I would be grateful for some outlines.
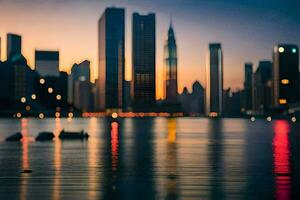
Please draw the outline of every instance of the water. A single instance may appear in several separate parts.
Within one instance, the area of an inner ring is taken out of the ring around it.
[[[244,119],[231,119],[215,120],[200,118],[137,118],[123,119],[117,124],[111,124],[107,119],[88,119],[59,120],[51,119],[25,119],[21,120],[5,119],[0,119],[0,199],[18,199],[23,200],[48,199],[52,200],[71,199],[183,199],[299,199],[300,175],[300,147],[299,124],[292,124],[286,121],[274,121],[258,120],[254,122]],[[73,131],[87,130],[91,136],[88,141],[71,141],[35,142],[34,137],[41,131],[52,131],[56,134],[62,129]],[[20,130],[26,139],[19,143],[4,142],[6,137]],[[19,173],[24,169],[32,169],[32,174]]]

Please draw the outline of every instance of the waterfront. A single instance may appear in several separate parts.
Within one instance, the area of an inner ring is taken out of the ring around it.
[[[120,119],[119,123],[112,123],[103,118],[96,118],[62,119],[58,120],[52,119],[0,119],[0,199],[20,199],[24,200],[39,199],[49,199],[53,200],[66,199],[214,199],[297,199],[300,182],[300,162],[299,157],[300,147],[299,124],[280,120],[269,122],[263,119],[252,122],[246,119],[173,118],[132,118]],[[72,131],[86,130],[91,136],[87,141],[71,141],[35,142],[34,138],[40,131],[53,131],[57,135],[61,129]],[[25,137],[21,143],[3,141],[6,137],[20,130]],[[24,169],[31,169],[32,173],[28,174],[20,173]]]

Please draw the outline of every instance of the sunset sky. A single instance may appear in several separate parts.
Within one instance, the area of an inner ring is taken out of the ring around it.
[[[272,59],[272,47],[278,43],[292,43],[300,45],[300,3],[296,0],[225,0],[112,0],[0,0],[0,29],[2,60],[6,60],[6,34],[10,32],[22,35],[23,54],[28,60],[30,66],[34,68],[34,50],[60,50],[60,70],[69,71],[72,65],[87,59],[91,61],[93,79],[97,77],[97,22],[106,7],[111,6],[126,8],[126,79],[131,80],[131,21],[133,11],[142,13],[155,12],[157,21],[157,89],[157,98],[161,97],[162,90],[163,46],[166,40],[168,27],[172,16],[178,48],[179,69],[179,92],[186,86],[190,89],[193,82],[198,79],[204,86],[205,80],[205,56],[210,42],[222,42],[224,57],[224,88],[230,87],[234,89],[242,88],[243,78],[243,68],[245,62],[254,62],[256,67],[259,60]]]

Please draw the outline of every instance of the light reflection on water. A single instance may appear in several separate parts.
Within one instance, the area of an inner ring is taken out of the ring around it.
[[[267,122],[258,120],[254,123],[243,119],[234,119],[212,120],[201,118],[166,118],[122,119],[118,122],[111,122],[107,119],[69,119],[46,119],[42,120],[32,119],[12,120],[0,119],[0,133],[0,199],[49,199],[53,200],[68,199],[87,199],[91,200],[102,199],[245,199],[256,199],[258,194],[263,199],[290,199],[298,197],[297,187],[299,182],[299,163],[296,158],[300,148],[300,144],[295,142],[299,137],[297,133],[299,125],[281,121]],[[88,141],[60,141],[57,137],[61,129],[73,131],[87,130],[91,136]],[[36,142],[32,139],[41,131],[53,131],[56,137],[53,142]],[[4,142],[5,137],[20,130],[25,137],[20,143],[10,143]],[[24,169],[32,169],[32,174],[19,173]]]

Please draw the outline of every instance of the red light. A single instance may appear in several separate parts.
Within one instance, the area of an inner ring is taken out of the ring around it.
[[[273,142],[273,149],[274,165],[275,181],[276,195],[276,199],[283,200],[285,200],[290,199],[291,189],[291,177],[290,168],[291,170],[290,161],[290,147],[289,140],[288,136],[290,129],[288,122],[284,121],[276,121],[274,127],[275,137],[274,135]]]
[[[112,122],[111,125],[111,145],[112,161],[112,170],[115,171],[117,170],[118,158],[118,142],[119,144],[118,137],[118,123],[116,122]]]

